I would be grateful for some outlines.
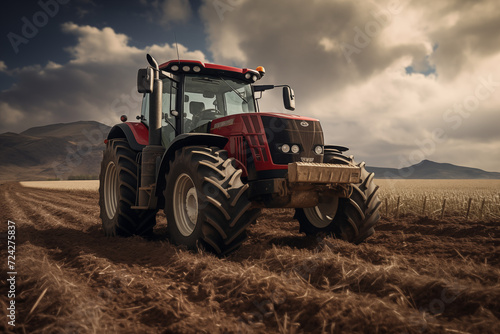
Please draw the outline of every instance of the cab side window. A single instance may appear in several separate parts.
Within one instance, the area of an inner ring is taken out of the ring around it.
[[[142,118],[142,122],[146,124],[146,126],[149,126],[148,116],[149,114],[149,104],[150,94],[148,93],[149,94],[144,94],[142,102],[141,114]]]
[[[176,99],[178,86],[176,82],[166,77],[163,81],[162,104],[162,121],[161,126],[162,140],[162,144],[164,147],[168,147],[175,137],[175,125],[176,121],[174,116],[171,115],[171,111],[176,109]]]

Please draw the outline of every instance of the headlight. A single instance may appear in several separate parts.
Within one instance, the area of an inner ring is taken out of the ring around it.
[[[321,155],[323,152],[323,147],[321,146],[316,146],[314,150],[314,151],[317,155]]]
[[[301,150],[300,149],[298,145],[292,145],[291,149],[292,153],[296,154],[297,153]]]
[[[193,71],[196,72],[200,72],[201,70],[202,69],[198,66],[194,66],[196,67],[193,67]]]
[[[281,147],[282,152],[285,153],[289,153],[290,151],[290,146],[287,144],[283,144]]]
[[[178,71],[179,70],[179,66],[177,65],[173,65],[171,68],[172,71]]]
[[[188,72],[190,71],[190,67],[188,66],[183,66],[183,71]]]
[[[259,79],[258,78],[255,74],[252,78],[253,82],[255,82]]]
[[[248,71],[245,75],[246,80],[247,79],[250,79],[252,77],[251,73],[248,73]]]

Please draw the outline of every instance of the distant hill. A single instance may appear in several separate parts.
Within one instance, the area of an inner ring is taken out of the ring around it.
[[[480,169],[458,166],[447,163],[439,163],[427,160],[424,160],[419,163],[402,169],[374,167],[366,167],[371,172],[375,172],[375,178],[389,178],[412,179],[500,179],[500,173],[496,172],[488,172]]]
[[[58,178],[65,179],[70,176],[81,175],[98,175],[104,146],[103,141],[111,128],[98,122],[86,121],[70,123],[63,123],[31,128],[19,134],[9,132],[0,135],[0,180],[45,180],[51,178]]]
[[[61,123],[31,128],[20,133],[19,135],[35,137],[52,137],[80,142],[88,140],[95,140],[90,136],[97,135],[96,131],[100,132],[100,135],[106,135],[110,128],[109,126],[93,121],[78,121],[80,122],[66,123]]]

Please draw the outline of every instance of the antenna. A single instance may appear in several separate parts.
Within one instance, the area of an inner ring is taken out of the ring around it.
[[[176,47],[178,62],[180,65],[180,61],[179,52],[178,45],[176,37],[176,33],[174,31],[174,36]]]

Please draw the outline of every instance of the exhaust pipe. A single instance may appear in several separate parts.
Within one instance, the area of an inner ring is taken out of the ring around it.
[[[148,54],[146,59],[153,69],[154,75],[153,91],[150,94],[149,123],[149,144],[142,150],[141,173],[138,201],[138,207],[145,209],[151,209],[156,207],[157,201],[154,190],[156,181],[157,167],[158,163],[163,155],[165,150],[161,145],[161,125],[163,84],[159,77],[159,66],[156,60]]]
[[[150,96],[149,121],[149,145],[161,145],[161,126],[162,104],[162,94],[163,88],[162,82],[159,78],[159,66],[157,62],[153,57],[148,54],[147,57],[148,62],[154,70],[154,78],[153,91]]]

